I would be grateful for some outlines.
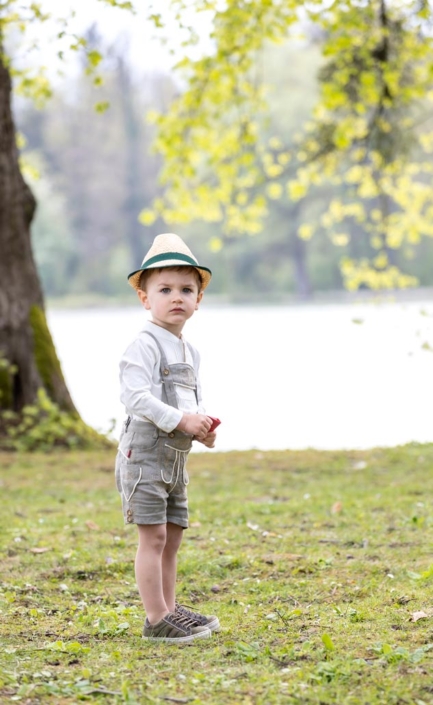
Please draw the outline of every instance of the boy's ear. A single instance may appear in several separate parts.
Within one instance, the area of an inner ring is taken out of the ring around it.
[[[137,289],[137,294],[143,306],[149,311],[150,307],[148,300],[147,293],[141,289]]]
[[[201,301],[203,297],[203,291],[200,291],[197,297],[197,301],[196,303],[195,310],[198,310],[199,306],[199,304]]]

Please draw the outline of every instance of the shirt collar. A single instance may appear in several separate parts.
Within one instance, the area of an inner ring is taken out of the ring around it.
[[[152,333],[153,335],[161,340],[164,340],[171,343],[175,342],[179,343],[183,342],[182,333],[180,337],[179,337],[162,327],[156,324],[151,321],[146,321],[145,325],[143,330]]]

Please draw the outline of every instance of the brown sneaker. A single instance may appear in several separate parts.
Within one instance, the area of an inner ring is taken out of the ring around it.
[[[146,618],[142,635],[143,639],[156,640],[168,643],[189,643],[198,638],[205,638],[211,636],[211,631],[204,625],[195,624],[191,619],[181,614],[169,613],[155,625],[150,624],[147,618]]]
[[[211,633],[220,631],[220,623],[218,617],[214,615],[208,615],[206,616],[188,609],[176,602],[175,607],[175,615],[181,615],[189,619],[196,629],[198,627],[203,627],[209,629]]]

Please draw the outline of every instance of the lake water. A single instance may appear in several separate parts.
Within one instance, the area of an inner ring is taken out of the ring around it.
[[[185,337],[199,349],[202,357],[201,378],[207,412],[222,419],[217,444],[217,450],[322,448],[329,449],[392,446],[413,441],[433,442],[433,354],[428,348],[433,346],[433,301],[407,303],[303,305],[263,307],[203,305],[184,328]],[[113,434],[117,438],[125,412],[118,399],[118,363],[123,351],[141,328],[147,314],[138,306],[131,308],[70,310],[48,310],[48,319],[69,388],[78,410],[89,424],[106,432],[112,419],[117,420]],[[196,450],[204,448],[195,443]]]

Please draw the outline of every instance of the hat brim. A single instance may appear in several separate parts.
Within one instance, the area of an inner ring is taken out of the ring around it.
[[[212,273],[210,269],[199,264],[182,261],[176,258],[170,259],[166,259],[163,261],[145,263],[138,269],[129,274],[127,278],[129,283],[134,289],[139,290],[140,288],[140,280],[142,272],[147,270],[171,267],[192,267],[198,270],[201,278],[202,284],[201,290],[204,290],[208,285],[212,277]]]

